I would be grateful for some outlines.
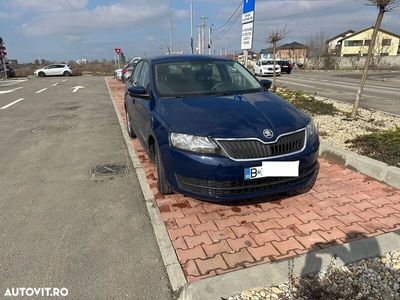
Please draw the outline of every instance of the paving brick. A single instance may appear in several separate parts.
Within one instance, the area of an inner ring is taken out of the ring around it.
[[[197,234],[199,234],[206,231],[217,231],[218,229],[213,221],[207,221],[209,222],[198,224],[193,224],[192,227],[193,231]]]
[[[203,205],[198,205],[194,207],[182,208],[182,212],[183,212],[185,216],[195,215],[199,214],[206,213],[205,209],[204,209]]]
[[[289,228],[285,228],[281,229],[273,229],[273,231],[280,239],[285,240],[289,238],[290,237],[295,236],[299,233],[296,233],[293,229]]]
[[[171,240],[175,240],[179,237],[192,236],[194,235],[194,233],[192,229],[189,225],[186,226],[182,228],[174,229],[169,229],[168,232],[170,236]]]
[[[189,248],[191,248],[197,245],[206,244],[212,244],[212,242],[207,232],[206,232],[201,233],[201,234],[193,236],[187,236],[184,238]]]
[[[204,250],[207,255],[207,257],[212,257],[219,253],[225,253],[223,252],[231,253],[233,252],[226,240],[222,240],[221,242],[210,244],[211,245],[204,244],[203,247]]]
[[[216,220],[215,223],[220,230],[226,227],[236,226],[240,226],[240,225],[235,218],[236,217],[231,216],[231,217],[224,219],[220,220]]]
[[[333,228],[333,227],[344,226],[344,224],[338,220],[334,218],[329,218],[331,219],[316,220],[317,223],[327,230],[329,230]]]
[[[180,209],[178,210],[169,212],[165,212],[161,213],[161,215],[164,221],[171,219],[184,218],[185,216]]]
[[[275,209],[276,212],[282,217],[288,217],[290,215],[299,214],[300,212],[296,207],[292,206],[288,206],[280,209]]]
[[[363,221],[363,219],[359,217],[356,213],[349,213],[349,214],[341,216],[336,216],[336,218],[344,224],[349,225],[355,222]]]
[[[272,243],[276,249],[280,252],[281,255],[285,255],[286,254],[291,250],[300,250],[305,248],[293,237],[292,237],[287,240],[283,241],[273,241]]]
[[[255,222],[254,224],[260,232],[264,232],[267,230],[276,228],[275,229],[283,228],[275,221],[276,220],[271,219],[270,220],[261,222]]]
[[[393,214],[399,212],[396,209],[389,205],[385,205],[385,206],[378,208],[373,208],[372,210],[385,217]]]
[[[310,212],[302,214],[298,214],[295,216],[303,222],[303,223],[307,223],[313,220],[322,219],[322,217],[313,211],[310,211]]]
[[[260,232],[258,230],[253,223],[248,223],[238,226],[234,226],[230,227],[234,232],[237,237],[240,237],[247,234],[252,233],[256,233]]]
[[[390,228],[394,228],[396,226],[400,225],[400,218],[396,215],[392,215],[388,217],[376,218],[376,220],[377,220],[388,226]]]
[[[164,222],[165,226],[169,229],[176,229],[181,227],[180,225],[179,227],[175,219],[170,219],[168,220],[167,220]]]
[[[222,255],[226,262],[229,267],[232,268],[242,265],[244,268],[244,263],[247,262],[252,262],[255,260],[254,259],[250,254],[247,249],[242,249],[238,252],[229,254],[227,253],[223,253]]]
[[[357,203],[352,199],[350,198],[346,196],[334,197],[336,198],[329,199],[329,201],[331,201],[339,206],[340,206],[351,203]]]
[[[322,226],[321,226],[317,223],[315,221],[311,221],[308,223],[294,225],[304,234],[308,234],[314,231],[321,230],[323,230]]]
[[[248,223],[257,222],[261,221],[257,216],[256,214],[252,213],[253,214],[241,215],[235,216],[236,220],[242,225]]]
[[[329,198],[333,198],[335,196],[329,192],[324,192],[320,193],[316,192],[317,193],[313,193],[314,196],[320,200],[324,200]]]
[[[319,248],[318,245],[319,244],[323,244],[327,242],[327,241],[316,232],[312,232],[311,234],[303,236],[296,236],[296,238],[304,247],[308,249]]]
[[[203,205],[203,206],[206,212],[221,211],[225,210],[226,209],[230,209],[230,207],[228,206],[221,205],[217,204],[208,203],[204,204]]]
[[[243,237],[239,238],[231,239],[227,239],[227,241],[230,246],[233,250],[237,251],[243,248],[251,247],[257,247],[257,245],[255,241],[248,235],[244,235]]]
[[[209,213],[199,214],[197,216],[200,220],[203,224],[204,223],[211,220],[211,221],[220,220],[222,219],[219,213],[217,212],[213,212]]]
[[[297,250],[293,250],[287,251],[289,252],[284,255],[281,254],[277,255],[272,255],[270,258],[271,261],[279,261],[296,256],[297,255],[296,251],[302,251],[299,249],[295,249]],[[301,249],[304,250],[306,249]]]
[[[183,263],[187,262],[188,260],[192,260],[200,258],[202,258],[202,259],[206,258],[206,254],[203,249],[200,245],[198,245],[193,248],[187,249],[177,249],[176,252],[180,262]]]
[[[371,219],[371,220],[363,222],[359,222],[359,226],[360,225],[364,228],[365,228],[370,232],[377,232],[377,231],[381,232],[382,230],[389,229],[389,228],[390,227],[376,219]]]
[[[313,211],[314,204],[296,204],[296,208],[302,213],[307,213]]]
[[[200,274],[204,275],[211,271],[218,269],[227,269],[228,267],[225,262],[221,254],[217,254],[215,257],[202,260],[200,259],[196,260],[196,263],[200,272]]]
[[[182,267],[185,275],[188,276],[188,275],[195,276],[200,276],[200,273],[198,269],[194,260],[192,260],[182,264]]]
[[[364,221],[368,221],[375,218],[379,217],[383,217],[375,211],[371,209],[366,209],[366,210],[354,213],[358,216]]]
[[[178,239],[172,241],[172,242],[174,249],[186,249],[188,248],[185,241],[183,237],[181,237],[177,238]]]
[[[369,202],[377,207],[381,207],[385,206],[389,204],[393,204],[392,200],[391,202],[387,197],[379,197],[374,199],[368,200]]]
[[[179,227],[182,227],[188,225],[196,224],[200,224],[200,221],[196,215],[191,215],[191,216],[183,218],[180,218],[176,219],[176,222]]]
[[[216,271],[210,271],[210,272],[204,275],[196,276],[188,276],[186,277],[188,282],[191,283],[207,278],[214,276],[218,275],[217,274]]]
[[[290,225],[302,224],[302,222],[295,216],[289,216],[284,218],[278,219],[276,219],[277,223],[283,228],[285,228]]]
[[[224,228],[224,229],[216,231],[209,231],[208,233],[211,238],[212,241],[214,242],[218,242],[218,241],[230,238],[234,239],[236,237],[234,233],[231,228],[228,227]]]
[[[349,199],[350,198],[358,202],[364,200],[368,200],[372,198],[370,196],[366,194],[361,192],[362,193],[358,193],[351,195],[349,195]]]
[[[252,233],[250,235],[259,246],[261,246],[269,242],[274,241],[279,241],[281,240],[279,236],[276,235],[273,231],[274,230],[268,230],[268,231],[261,233],[256,234]]]
[[[359,209],[354,206],[350,204],[346,204],[344,205],[335,207],[335,208],[341,215],[345,215],[349,213],[354,213],[360,211]]]
[[[332,207],[326,207],[328,208],[317,210],[314,211],[324,219],[330,218],[332,216],[341,215],[341,213],[337,211],[337,210]]]
[[[330,230],[321,230],[315,231],[328,242],[337,241],[335,240],[343,239],[347,238],[347,236],[344,232],[337,228],[333,228]]]
[[[350,204],[352,205],[361,211],[368,210],[366,209],[372,208],[376,208],[376,206],[367,200],[364,200],[359,202],[353,203]]]
[[[257,216],[260,220],[265,221],[272,219],[281,218],[282,218],[280,214],[277,213],[274,209],[270,209],[270,210],[264,212],[258,213],[256,213]]]
[[[270,243],[268,243],[264,245],[259,247],[250,247],[246,249],[249,251],[249,252],[255,259],[257,261],[263,260],[263,258],[269,257],[273,255],[280,255],[280,254],[276,248]]]
[[[348,226],[339,226],[338,228],[351,238],[356,236],[362,234],[370,232],[371,231],[367,229],[356,223],[353,224]]]

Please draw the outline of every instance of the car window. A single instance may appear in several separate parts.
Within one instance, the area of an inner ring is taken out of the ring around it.
[[[273,61],[264,61],[263,60],[262,65],[273,65]]]
[[[142,67],[139,80],[139,86],[143,86],[146,90],[146,91],[148,90],[149,80],[148,71],[149,73],[149,67],[148,62],[144,62],[142,66]]]
[[[170,97],[189,96],[196,96],[218,94],[231,94],[257,92],[262,90],[258,81],[242,66],[238,62],[227,60],[206,60],[204,61],[183,61],[162,63],[156,64],[154,68],[155,76],[156,93],[161,96]]]
[[[140,72],[143,64],[143,62],[139,62],[133,73],[133,75],[131,77],[131,81],[135,86],[138,83],[139,79]]]

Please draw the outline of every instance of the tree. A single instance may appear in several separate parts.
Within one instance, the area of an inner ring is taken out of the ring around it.
[[[356,119],[357,114],[361,98],[367,77],[370,63],[372,59],[373,53],[373,49],[374,49],[377,37],[385,12],[389,12],[399,7],[400,3],[400,0],[368,0],[369,5],[376,6],[378,10],[378,13],[373,32],[372,37],[370,44],[361,79],[357,93],[352,112],[352,119]]]
[[[267,37],[266,39],[267,43],[268,43],[272,44],[273,56],[273,81],[272,88],[271,90],[275,92],[277,88],[276,81],[276,74],[275,69],[276,63],[276,59],[277,43],[285,38],[287,35],[286,24],[282,29],[270,32]]]
[[[320,31],[316,32],[317,33],[312,34],[306,42],[306,44],[308,47],[308,56],[309,60],[312,65],[313,69],[314,68],[320,69],[323,65],[328,54],[328,48],[326,42],[328,38],[327,34],[323,28],[321,28]]]

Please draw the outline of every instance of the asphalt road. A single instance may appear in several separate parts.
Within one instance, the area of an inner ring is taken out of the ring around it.
[[[357,92],[361,76],[361,72],[347,71],[302,71],[295,70],[290,74],[283,74],[277,80],[279,86],[304,91],[312,94],[316,93],[321,96],[327,97],[349,103],[353,103]],[[400,72],[382,71],[372,71],[369,76],[365,86],[361,103],[361,107],[383,111],[391,114],[400,115]]]
[[[1,163],[0,184],[0,299],[8,287],[67,287],[70,299],[94,299],[117,298],[142,299],[172,299],[167,276],[136,175],[130,162],[126,146],[103,78],[97,77],[35,78],[24,81],[0,81],[0,159]],[[91,169],[96,166],[114,163],[126,164],[128,172],[124,175],[99,177],[92,176]],[[73,94],[74,86],[85,86]]]

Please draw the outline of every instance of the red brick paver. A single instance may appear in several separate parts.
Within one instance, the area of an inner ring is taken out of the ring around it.
[[[189,282],[250,266],[306,253],[312,249],[328,247],[335,244],[342,244],[350,239],[368,237],[400,229],[400,191],[341,166],[321,158],[319,159],[320,169],[317,180],[310,191],[297,195],[279,195],[262,199],[258,204],[231,206],[207,203],[178,194],[165,196],[160,195],[156,187],[155,169],[137,140],[133,138],[132,143],[140,161],[185,275]],[[120,115],[125,120],[123,103],[124,87],[121,83],[113,79],[107,79],[109,86]]]

